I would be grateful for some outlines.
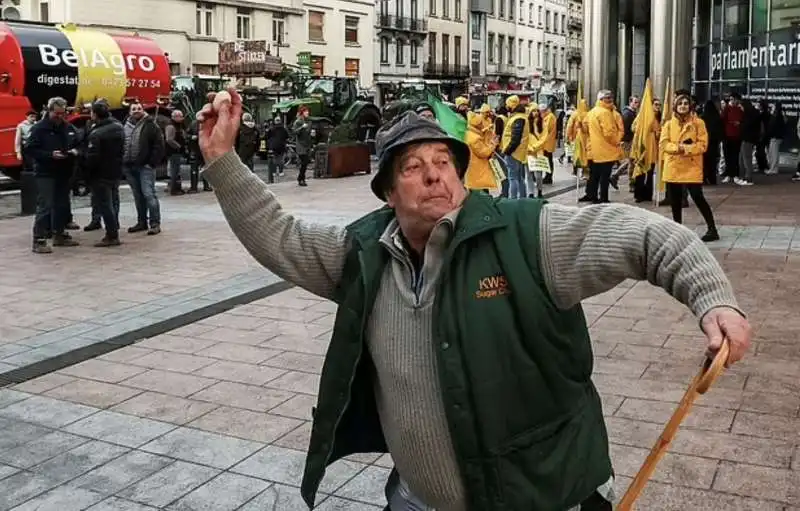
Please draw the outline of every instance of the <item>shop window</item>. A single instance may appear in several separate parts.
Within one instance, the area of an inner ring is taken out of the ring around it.
[[[773,30],[785,28],[796,27],[800,25],[800,0],[772,0],[771,14],[770,18],[770,30]],[[762,3],[762,1],[756,0],[756,3]]]
[[[748,34],[750,31],[750,21],[749,17],[750,13],[750,0],[726,0],[724,4],[723,31],[723,38],[732,38]]]

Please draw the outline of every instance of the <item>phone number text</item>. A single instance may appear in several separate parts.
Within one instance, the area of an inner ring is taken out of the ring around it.
[[[105,78],[101,80],[102,85],[108,87],[144,88],[161,88],[161,80],[155,79],[136,79],[114,78]]]

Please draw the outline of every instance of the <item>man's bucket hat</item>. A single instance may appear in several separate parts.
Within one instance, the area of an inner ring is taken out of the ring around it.
[[[468,146],[463,142],[447,134],[438,123],[419,116],[416,112],[408,111],[395,118],[394,122],[380,129],[376,136],[376,151],[378,159],[378,170],[371,182],[371,188],[374,194],[381,200],[386,201],[385,193],[392,176],[394,159],[402,150],[410,145],[425,142],[441,142],[447,144],[455,156],[455,166],[462,179],[469,164],[470,154]]]

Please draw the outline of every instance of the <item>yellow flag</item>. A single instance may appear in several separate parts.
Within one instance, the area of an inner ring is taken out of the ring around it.
[[[662,129],[665,129],[667,122],[672,118],[673,102],[673,96],[671,84],[671,80],[668,76],[666,83],[665,91],[662,103],[662,118],[661,123]],[[664,192],[666,188],[663,179],[663,170],[664,156],[663,149],[659,146],[659,152],[657,172],[658,191],[660,192]]]
[[[586,136],[581,129],[581,125],[588,111],[587,102],[583,96],[582,83],[579,82],[577,97],[578,105],[576,111],[572,114],[573,118],[571,122],[579,124],[577,128],[578,132],[574,142],[573,151],[573,159],[575,167],[583,169],[587,166],[586,149]]]
[[[653,105],[653,96],[652,87],[649,77],[646,82],[641,102],[641,107],[633,126],[633,138],[631,146],[630,157],[634,166],[633,173],[634,178],[647,173],[656,162],[658,155],[658,142],[655,138],[652,128],[656,120]]]

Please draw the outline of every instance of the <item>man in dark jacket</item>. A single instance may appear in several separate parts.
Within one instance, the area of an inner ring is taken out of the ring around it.
[[[306,172],[310,159],[310,155],[312,148],[312,138],[311,134],[312,128],[311,123],[308,119],[310,113],[307,107],[301,106],[298,111],[297,118],[292,126],[292,131],[296,138],[296,150],[299,160],[298,185],[302,187],[307,186],[306,179]]]
[[[199,147],[199,133],[200,125],[199,121],[194,120],[187,131],[187,137],[188,155],[190,167],[190,184],[189,193],[198,193],[198,185],[200,178],[200,170],[205,164],[202,154]],[[211,187],[203,177],[202,182],[204,192],[211,191]]]
[[[277,175],[281,177],[284,176],[284,159],[289,137],[288,131],[284,125],[280,116],[276,116],[272,125],[265,134],[269,157],[268,164],[268,182],[273,183],[277,170]]]
[[[171,195],[182,195],[185,193],[182,188],[181,177],[181,167],[187,149],[186,144],[186,131],[184,125],[184,116],[182,112],[178,110],[174,110],[171,114],[171,119],[165,128],[165,136],[167,160],[169,172],[169,191]]]
[[[722,109],[721,116],[724,132],[723,151],[725,163],[725,174],[721,183],[727,183],[734,179],[737,179],[739,174],[739,166],[742,141],[741,134],[744,112],[741,102],[741,96],[737,93],[731,93],[727,103]]]
[[[622,109],[621,113],[624,129],[622,141],[623,151],[624,156],[623,159],[612,176],[610,183],[614,188],[618,188],[617,182],[620,175],[625,171],[629,175],[631,192],[633,191],[634,181],[632,178],[633,165],[629,156],[634,135],[633,130],[633,124],[637,116],[640,105],[640,99],[636,96],[631,96],[627,105]]]
[[[119,182],[122,177],[123,158],[125,149],[125,134],[122,125],[110,115],[109,106],[105,100],[97,100],[92,106],[92,118],[93,124],[87,135],[85,165],[87,180],[92,191],[92,201],[103,221],[106,231],[105,237],[94,246],[98,247],[120,246],[119,233]]]
[[[260,138],[253,119],[251,113],[245,113],[242,117],[242,121],[236,143],[236,151],[242,161],[253,171],[254,169],[254,160],[256,152],[258,151]]]
[[[77,154],[78,137],[65,120],[67,102],[63,98],[55,97],[48,101],[46,116],[32,127],[29,136],[26,150],[34,161],[34,171],[37,183],[37,207],[33,229],[33,253],[51,253],[52,249],[46,240],[52,238],[54,246],[77,246],[79,243],[71,238],[65,231],[70,216],[70,184]]]
[[[129,234],[148,230],[148,235],[154,235],[161,232],[160,205],[156,194],[155,185],[156,176],[155,169],[163,160],[165,152],[165,146],[164,137],[160,128],[152,117],[145,112],[141,104],[133,104],[130,108],[130,114],[125,126],[126,140],[124,161],[126,177],[134,196],[138,219],[137,224],[128,229]],[[149,230],[148,227],[148,213],[149,215]]]

